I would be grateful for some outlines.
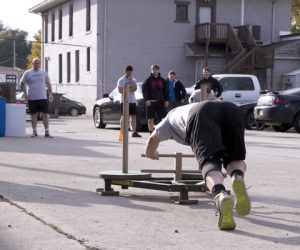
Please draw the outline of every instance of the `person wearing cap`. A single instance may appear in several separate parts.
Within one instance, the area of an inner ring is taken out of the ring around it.
[[[170,110],[176,107],[184,104],[186,95],[186,91],[184,86],[181,81],[180,81],[176,78],[176,74],[174,70],[170,70],[168,73],[167,83],[169,95],[169,103],[168,110]]]
[[[132,137],[141,137],[141,136],[137,131],[137,116],[136,118],[137,110],[136,103],[135,92],[137,89],[137,82],[135,78],[133,78],[133,67],[129,65],[125,67],[125,74],[118,80],[117,85],[119,93],[121,93],[122,97],[121,104],[120,103],[121,113],[121,117],[120,121],[121,129],[122,132],[123,116],[123,88],[125,84],[130,84],[128,96],[129,106],[129,113],[131,125],[133,133],[132,132]]]
[[[211,99],[178,107],[171,110],[168,114],[157,126],[146,142],[145,156],[151,159],[158,160],[159,156],[157,149],[160,143],[165,140],[172,139],[181,144],[190,146],[197,160],[207,187],[213,197],[219,215],[218,226],[220,230],[234,230],[236,226],[233,216],[233,209],[234,205],[238,214],[245,216],[249,214],[251,207],[251,203],[245,187],[244,176],[246,169],[245,159],[246,153],[244,137],[244,119],[238,107],[233,103],[217,100],[212,93],[206,93],[206,99]],[[227,173],[231,177],[232,187],[236,198],[234,202],[232,198],[226,191],[224,184],[224,177],[221,170],[223,165]]]

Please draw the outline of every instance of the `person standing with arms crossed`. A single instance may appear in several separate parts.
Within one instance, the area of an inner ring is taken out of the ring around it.
[[[23,91],[23,95],[26,100],[28,100],[29,111],[31,116],[31,121],[33,132],[31,137],[38,137],[37,130],[37,117],[39,111],[44,115],[42,117],[45,130],[45,138],[52,138],[49,132],[49,124],[48,105],[47,90],[49,95],[49,102],[53,101],[52,87],[50,81],[50,79],[47,72],[41,69],[40,68],[40,62],[39,58],[34,58],[32,62],[33,67],[29,70],[25,71],[20,81],[21,83],[21,90]]]
[[[148,122],[148,126],[150,135],[154,129],[155,117],[159,122],[166,114],[166,109],[168,106],[168,88],[165,79],[161,77],[160,73],[160,69],[158,65],[154,64],[155,65],[151,65],[151,75],[143,82],[142,89],[143,97],[145,101],[146,107],[146,111]]]
[[[132,76],[133,71],[133,67],[129,65],[125,68],[125,75],[120,78],[117,83],[117,85],[119,93],[121,93],[122,97],[121,106],[120,104],[121,112],[121,118],[120,123],[121,127],[121,131],[123,131],[123,88],[125,84],[130,84],[128,96],[129,104],[129,113],[133,134],[132,132],[132,137],[141,137],[141,136],[137,131],[137,118],[136,116],[137,112],[136,103],[135,92],[137,89],[137,83],[136,79]]]

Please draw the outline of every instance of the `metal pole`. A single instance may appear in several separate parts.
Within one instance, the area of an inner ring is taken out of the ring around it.
[[[123,173],[128,173],[128,132],[129,114],[129,103],[128,99],[129,89],[130,84],[124,84],[123,91],[123,133]]]
[[[16,53],[15,44],[15,40],[13,40],[13,68],[17,67],[16,66]]]

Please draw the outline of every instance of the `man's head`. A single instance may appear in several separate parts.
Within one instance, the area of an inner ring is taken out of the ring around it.
[[[205,79],[208,79],[210,76],[210,69],[208,67],[204,67],[202,71],[202,74]]]
[[[175,80],[176,74],[174,70],[170,70],[168,74],[168,75],[169,80],[173,80],[171,81]]]
[[[160,71],[160,67],[158,65],[154,64],[152,65],[151,66],[151,73],[152,73],[154,77],[158,77]]]
[[[38,58],[34,58],[32,62],[32,65],[34,70],[38,70],[40,67],[40,59]]]
[[[132,76],[133,68],[132,66],[128,65],[127,67],[126,65],[125,72],[126,77],[128,77]]]

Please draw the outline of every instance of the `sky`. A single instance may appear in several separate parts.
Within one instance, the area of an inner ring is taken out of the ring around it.
[[[30,40],[34,40],[33,36],[42,26],[42,19],[40,15],[29,13],[29,9],[43,1],[44,0],[9,0],[1,4],[0,13],[0,20],[4,26],[13,29],[20,29],[29,32],[27,39]]]

